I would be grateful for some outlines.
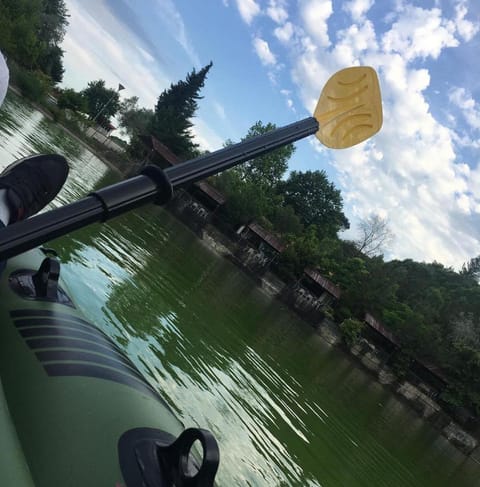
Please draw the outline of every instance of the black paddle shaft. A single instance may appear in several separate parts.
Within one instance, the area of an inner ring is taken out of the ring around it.
[[[163,171],[153,166],[147,166],[139,175],[99,190],[80,200],[57,209],[43,213],[0,230],[0,261],[15,256],[53,239],[98,221],[104,221],[150,202],[164,204],[171,198],[172,190],[206,178],[239,164],[316,133],[320,129],[316,118],[310,117],[300,121],[214,152],[173,166]]]

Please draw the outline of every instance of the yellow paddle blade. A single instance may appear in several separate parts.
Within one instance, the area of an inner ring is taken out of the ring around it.
[[[350,67],[337,72],[330,78],[323,89],[313,116],[319,121],[320,130],[315,135],[326,147],[338,149],[351,147],[369,138],[380,130],[383,120],[381,94],[377,74],[373,68],[364,66],[360,67]]]

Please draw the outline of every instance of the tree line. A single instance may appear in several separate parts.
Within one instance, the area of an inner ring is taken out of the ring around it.
[[[18,64],[20,68],[36,72],[45,85],[49,83],[55,84],[62,81],[64,72],[63,59],[63,51],[60,46],[65,34],[68,23],[68,13],[64,0],[0,0],[0,48],[9,60]],[[32,83],[32,76],[27,82]]]
[[[233,228],[254,220],[282,239],[287,247],[275,264],[275,271],[286,280],[299,279],[305,267],[315,267],[326,277],[341,287],[342,295],[337,306],[329,312],[342,326],[346,341],[351,344],[360,336],[364,314],[367,310],[385,324],[401,341],[402,349],[391,359],[398,374],[402,376],[414,359],[441,365],[451,381],[442,399],[455,406],[466,406],[480,414],[480,257],[473,258],[458,272],[439,263],[420,263],[409,259],[386,262],[382,254],[392,236],[386,221],[374,214],[360,223],[358,241],[344,240],[338,235],[351,225],[345,215],[340,190],[329,180],[325,171],[288,171],[289,162],[295,151],[294,145],[289,145],[211,178],[210,182],[227,196],[227,201],[221,210],[221,219]],[[126,149],[132,160],[143,160],[146,150],[139,135],[153,135],[179,157],[186,160],[202,153],[192,134],[193,120],[212,62],[199,70],[192,70],[184,79],[172,84],[159,95],[155,107],[145,108],[140,106],[138,96],[122,100],[115,89],[107,87],[103,80],[92,81],[80,92],[71,89],[57,90],[59,108],[94,119],[104,109],[96,121],[105,126],[115,117],[128,141]],[[0,49],[20,67],[48,80],[51,88],[63,78],[62,51],[60,47],[68,22],[68,13],[63,0],[0,0]],[[246,133],[244,139],[265,133],[276,128],[274,124],[258,121]]]

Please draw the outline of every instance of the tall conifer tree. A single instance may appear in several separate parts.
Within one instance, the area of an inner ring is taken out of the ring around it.
[[[195,143],[191,131],[193,124],[191,120],[193,117],[198,107],[198,100],[202,98],[199,93],[204,85],[207,74],[212,66],[212,61],[198,72],[194,69],[187,75],[186,79],[173,84],[159,96],[155,109],[155,113],[150,126],[150,132],[177,155],[182,158],[188,158],[195,155],[198,151],[198,144]]]

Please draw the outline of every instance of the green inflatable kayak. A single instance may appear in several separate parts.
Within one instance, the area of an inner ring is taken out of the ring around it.
[[[218,463],[218,449],[212,436],[204,430],[190,429],[186,431],[158,392],[144,378],[134,365],[111,339],[81,314],[59,276],[60,264],[49,250],[33,250],[9,260],[0,282],[0,381],[0,486],[74,487],[130,487],[184,485],[212,485]],[[196,439],[203,445],[203,461],[193,458],[199,454],[188,455]]]

